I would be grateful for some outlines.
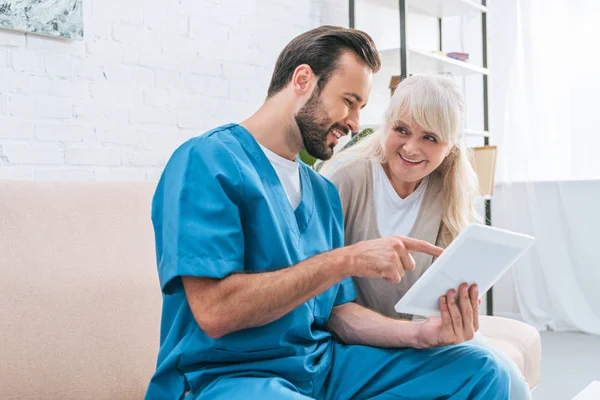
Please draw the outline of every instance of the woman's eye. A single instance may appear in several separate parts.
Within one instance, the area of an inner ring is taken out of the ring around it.
[[[436,143],[438,142],[436,138],[435,137],[430,135],[427,135],[423,137],[425,138],[425,139],[432,142]]]
[[[406,129],[404,127],[400,126],[399,126],[395,128],[395,131],[403,135],[404,135],[408,133]]]

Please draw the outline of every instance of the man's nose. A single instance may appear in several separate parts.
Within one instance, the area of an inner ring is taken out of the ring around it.
[[[359,111],[357,110],[353,110],[355,111],[352,111],[346,122],[347,122],[347,126],[350,131],[350,132],[355,133],[359,131],[360,127],[360,118]]]

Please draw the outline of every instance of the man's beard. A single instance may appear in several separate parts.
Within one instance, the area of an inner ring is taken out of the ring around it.
[[[321,160],[327,160],[333,156],[334,143],[327,143],[327,138],[330,132],[335,128],[339,129],[342,132],[346,132],[347,128],[338,123],[333,123],[327,116],[320,98],[320,91],[316,88],[307,102],[301,108],[295,117],[302,139],[304,147],[309,155]]]

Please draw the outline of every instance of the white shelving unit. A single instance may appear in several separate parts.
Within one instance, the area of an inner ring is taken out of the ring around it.
[[[377,105],[378,111],[371,107],[363,113],[362,128],[380,123],[380,114],[387,101],[386,87],[392,75],[407,76],[414,73],[439,73],[461,78],[469,77],[471,88],[474,81],[471,77],[484,77],[484,91],[487,92],[487,77],[489,73],[485,58],[477,64],[477,59],[465,62],[445,56],[442,52],[442,18],[460,16],[487,15],[488,10],[484,0],[349,0],[351,26],[353,26],[355,8],[360,21],[358,28],[373,34],[382,60],[382,69],[374,79],[370,104]],[[488,131],[487,125],[478,130]],[[477,135],[483,137],[483,141],[487,144],[486,136]],[[446,51],[457,51],[456,47]],[[406,29],[409,24],[412,26],[411,30]],[[440,40],[435,40],[437,32]],[[435,23],[434,18],[438,20],[439,25]],[[407,40],[409,36],[416,39]],[[487,93],[483,96],[487,98]],[[393,34],[397,31],[398,35]]]
[[[395,75],[403,79],[413,73],[437,73],[448,74],[455,77],[463,77],[480,76],[483,83],[483,129],[465,129],[464,133],[471,143],[482,141],[486,147],[489,143],[488,97],[487,40],[487,0],[349,0],[350,28],[355,26],[356,1],[362,4],[361,14],[379,36],[379,43],[384,45],[379,48],[382,61],[381,71],[385,76],[375,77],[373,81],[374,89],[371,96],[380,107],[389,96],[389,89],[383,86]],[[442,26],[445,17],[481,15],[482,41],[482,65],[477,65],[472,60],[465,62],[454,59],[441,54],[443,49]],[[427,26],[414,34],[429,34],[435,27],[429,17],[438,19],[439,42],[437,48],[428,48],[431,41],[427,41],[424,45],[415,46],[408,43],[407,22],[409,11],[420,15],[411,17],[416,21],[422,18],[428,21],[418,27]],[[368,128],[377,129],[381,121],[377,120],[377,113],[365,109],[366,117],[361,123],[361,129]],[[491,197],[485,196],[485,213],[486,223],[491,223]],[[487,314],[493,314],[493,296],[491,288],[487,295],[486,302]],[[398,36],[388,34],[387,30],[391,31],[399,29]],[[398,19],[394,19],[392,13],[398,13]],[[361,26],[355,27],[359,29],[366,29]],[[399,43],[395,40],[399,37]]]

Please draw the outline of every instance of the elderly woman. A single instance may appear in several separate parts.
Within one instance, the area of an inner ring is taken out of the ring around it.
[[[339,190],[345,218],[345,244],[350,245],[361,241],[396,235],[406,236],[427,241],[442,247],[449,245],[468,224],[476,220],[475,199],[478,194],[477,179],[468,157],[468,152],[461,135],[464,111],[464,101],[457,86],[452,79],[440,76],[413,76],[406,79],[399,85],[391,99],[382,127],[353,146],[337,154],[323,165],[320,171],[332,181]],[[413,316],[398,314],[394,309],[395,304],[433,262],[432,256],[414,254],[416,268],[406,273],[398,285],[381,279],[354,278],[358,303],[390,317],[409,319]],[[495,353],[511,366],[511,400],[531,399],[529,388],[517,366],[503,354]],[[476,335],[473,344],[487,346],[482,336]]]

